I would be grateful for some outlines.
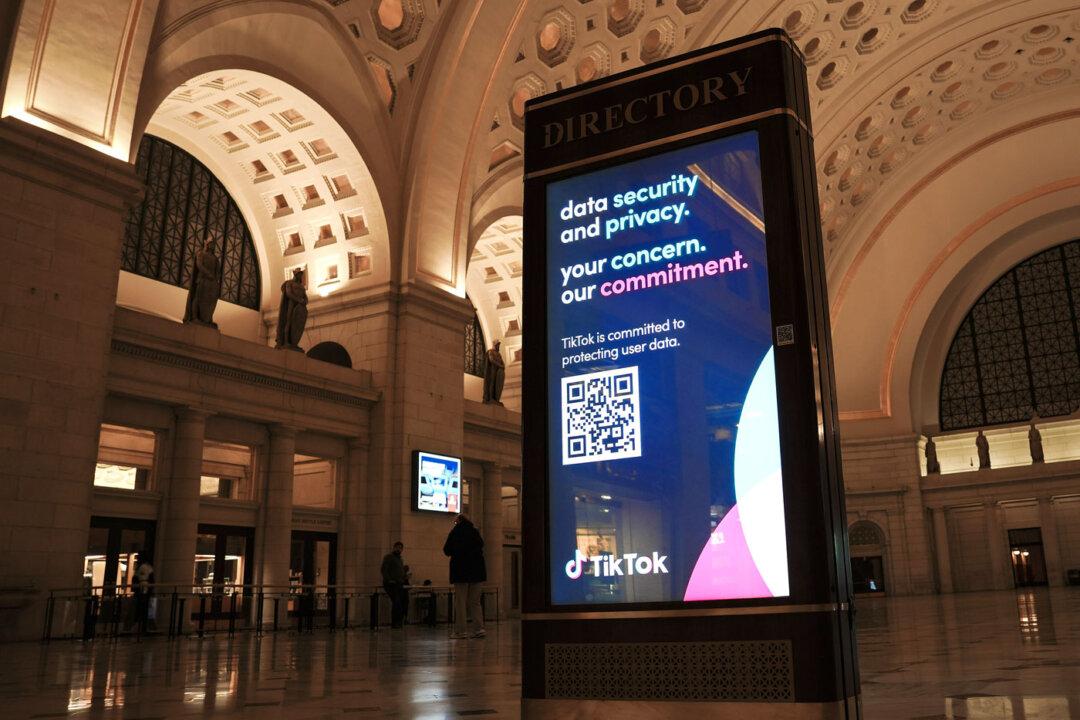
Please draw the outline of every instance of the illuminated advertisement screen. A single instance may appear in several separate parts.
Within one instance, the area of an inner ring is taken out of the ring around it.
[[[414,492],[415,506],[417,510],[450,513],[461,513],[461,459],[420,451],[415,451],[414,456]]]
[[[746,131],[553,182],[546,187],[549,446],[549,556],[552,604],[637,603],[772,598],[790,595],[758,134]]]

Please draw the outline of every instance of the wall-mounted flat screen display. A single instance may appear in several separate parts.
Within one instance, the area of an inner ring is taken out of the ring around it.
[[[461,513],[461,459],[422,451],[413,451],[414,506],[417,510],[448,513]]]
[[[758,133],[752,131],[718,138],[555,181],[546,186],[549,535],[550,591],[553,604],[662,603],[784,597],[790,595],[786,531]]]

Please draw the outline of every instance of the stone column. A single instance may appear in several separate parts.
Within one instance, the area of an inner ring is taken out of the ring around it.
[[[159,583],[178,586],[180,592],[190,591],[193,580],[195,554],[200,505],[200,481],[202,469],[207,412],[192,408],[181,408],[176,411],[176,419],[173,437],[172,472],[168,479],[167,497],[163,515],[164,521],[161,536],[156,549],[157,565],[155,574]]]
[[[1064,584],[1064,574],[1061,561],[1059,540],[1053,504],[1050,498],[1040,498],[1038,502],[1038,508],[1048,580],[1050,586],[1060,586]]]
[[[1012,587],[1009,563],[1009,549],[1007,545],[1006,538],[1000,519],[997,501],[987,501],[984,506],[988,547],[990,557],[992,586],[995,589],[1008,589]]]
[[[0,611],[0,640],[39,638],[47,589],[81,587],[89,524],[98,439],[105,398],[105,374],[110,348],[125,210],[142,188],[130,165],[11,117],[0,119],[0,249],[5,269],[0,307],[0,404],[2,411],[0,485],[0,579],[12,593]],[[9,28],[11,12],[0,9],[0,35]]]
[[[344,495],[342,507],[343,511],[339,544],[340,565],[342,572],[340,584],[351,586],[365,586],[378,584],[379,579],[368,574],[373,562],[372,558],[378,555],[378,549],[368,547],[365,524],[365,486],[369,457],[369,447],[366,439],[353,439],[349,441]],[[362,600],[354,598],[350,603],[350,612],[354,619],[362,617]]]
[[[487,568],[487,584],[499,589],[499,615],[501,618],[505,595],[502,580],[502,554],[503,536],[502,487],[503,467],[495,463],[484,463],[482,532],[485,544],[484,551]]]
[[[953,592],[953,581],[951,571],[951,562],[948,537],[947,533],[946,508],[932,508],[935,543],[935,553],[938,572],[938,584],[939,592],[943,594]]]
[[[270,434],[266,493],[264,498],[263,559],[263,585],[272,586],[266,592],[284,592],[289,584],[292,524],[293,484],[296,432],[295,428],[279,425],[269,427]]]

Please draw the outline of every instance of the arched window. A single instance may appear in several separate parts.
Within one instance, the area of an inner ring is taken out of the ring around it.
[[[1016,265],[987,289],[964,318],[952,342],[942,374],[939,413],[940,429],[949,430],[1028,421],[1036,414],[1043,418],[1070,414],[1080,408],[1080,335],[1078,331],[1076,295],[1080,290],[1080,239],[1044,251]]]
[[[137,157],[136,172],[145,184],[145,196],[142,202],[130,209],[125,220],[121,269],[183,288],[189,287],[194,254],[208,235],[215,240],[215,252],[222,260],[221,300],[257,310],[260,304],[261,284],[258,260],[251,234],[235,202],[218,179],[203,165],[191,155],[173,144],[150,135],[144,135]]]
[[[473,321],[465,327],[464,366],[467,374],[483,377],[486,366],[486,346],[482,328],[478,316],[474,314]]]
[[[848,531],[850,546],[885,546],[885,541],[884,534],[878,525],[870,521],[861,520],[852,524]]]

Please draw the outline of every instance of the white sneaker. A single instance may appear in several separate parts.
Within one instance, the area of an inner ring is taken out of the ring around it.
[[[473,638],[482,638],[486,637],[486,629],[479,629],[470,636]]]

